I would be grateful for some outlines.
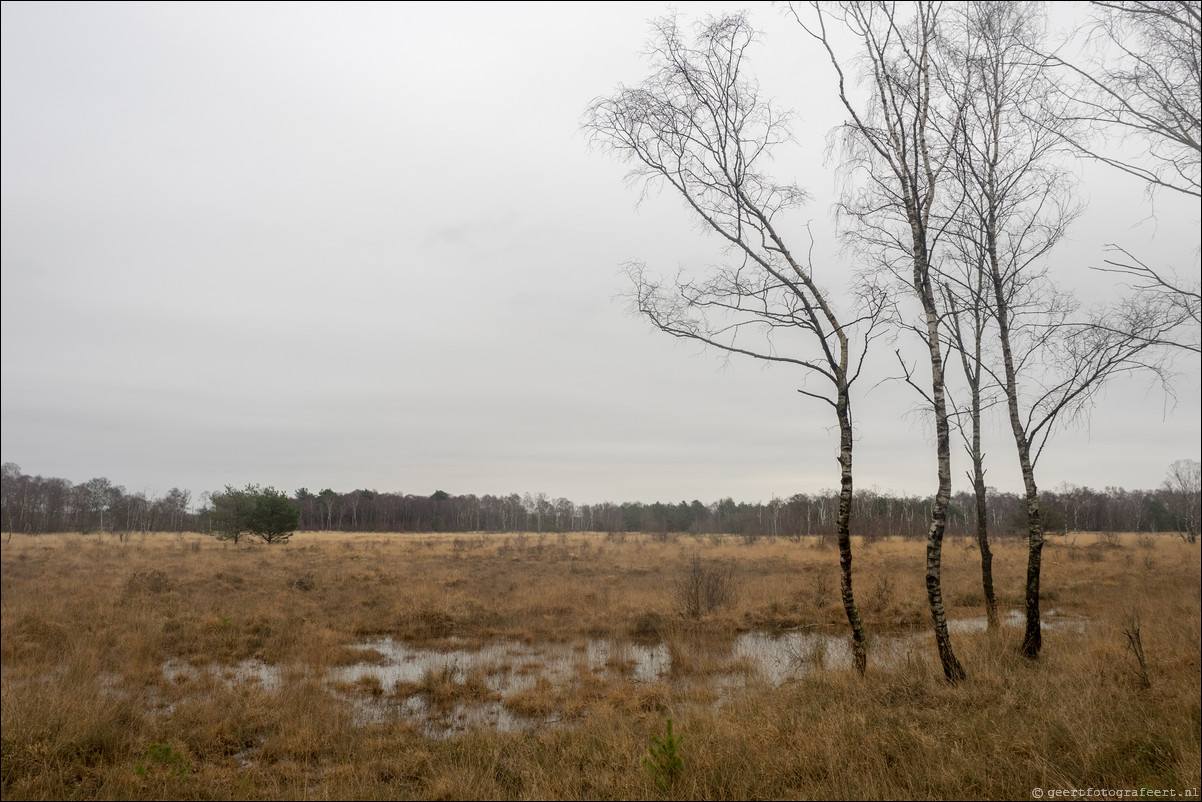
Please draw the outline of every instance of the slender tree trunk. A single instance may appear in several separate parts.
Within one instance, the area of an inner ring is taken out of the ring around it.
[[[1026,623],[1021,650],[1028,659],[1037,659],[1041,648],[1040,587],[1041,557],[1044,540],[1037,486],[1035,480],[1028,437],[1019,412],[1016,370],[1011,346],[1009,310],[991,225],[988,230],[987,238],[996,306],[996,316],[1005,372],[1007,403],[1012,432],[1015,439],[1024,484],[1028,523],[1028,563],[1025,595]]]
[[[999,617],[992,575],[992,555],[988,537],[987,503],[986,488],[982,461],[979,449],[979,426],[975,422],[974,441],[977,450],[974,456],[974,489],[976,504],[976,523],[977,541],[981,558],[982,585],[985,602],[988,629],[992,631],[999,626]]]
[[[988,629],[993,630],[1000,625],[992,574],[992,555],[988,538],[987,488],[985,481],[984,457],[981,447],[981,411],[982,344],[984,337],[985,304],[984,297],[986,280],[983,264],[979,264],[973,278],[975,285],[971,298],[972,338],[971,345],[964,340],[956,298],[949,292],[947,297],[953,325],[952,331],[970,393],[971,438],[967,448],[973,467],[970,477],[974,491],[976,514],[976,536],[981,558],[982,585]]]
[[[988,538],[987,493],[981,446],[980,352],[981,344],[981,332],[978,324],[976,332],[976,369],[970,376],[971,392],[973,485],[976,505],[976,531],[981,560],[982,585],[985,602],[988,630],[994,630],[1000,625],[992,574],[992,556]]]
[[[1025,599],[1026,613],[1026,623],[1021,652],[1029,659],[1037,659],[1041,649],[1040,581],[1041,571],[1041,556],[1044,538],[1037,490],[1029,457],[1029,448],[1023,447],[1020,451],[1020,462],[1023,471],[1028,515],[1028,562]]]
[[[847,386],[841,386],[837,395],[836,411],[840,429],[840,455],[841,479],[837,528],[837,536],[840,558],[841,595],[848,620],[852,630],[852,649],[856,667],[862,676],[866,670],[866,654],[865,637],[861,618],[854,600],[852,581],[852,560],[850,526],[851,507],[853,492],[852,459],[852,424],[850,414]]]
[[[938,470],[938,488],[934,501],[927,543],[926,562],[926,582],[929,604],[941,662],[946,678],[953,683],[966,678],[966,672],[956,657],[951,644],[941,589],[941,551],[951,493],[950,430],[946,403],[944,369],[940,341],[939,318],[929,272],[929,264],[920,223],[916,222],[912,223],[916,247],[914,255],[914,287],[924,307],[927,327],[926,337],[930,355],[932,378],[932,401],[935,416]]]

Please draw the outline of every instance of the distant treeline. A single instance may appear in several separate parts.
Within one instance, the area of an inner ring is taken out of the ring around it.
[[[835,490],[756,503],[736,502],[729,498],[714,502],[576,504],[567,498],[550,498],[546,494],[452,495],[441,490],[428,497],[363,489],[340,493],[328,488],[315,493],[303,487],[290,496],[300,511],[299,529],[389,532],[557,532],[561,531],[719,533],[755,537],[792,537],[834,534],[838,497]],[[175,488],[154,499],[99,477],[76,485],[65,479],[25,475],[15,463],[5,463],[0,490],[0,523],[6,533],[184,531],[208,533],[211,513],[207,494],[194,501],[188,491]],[[1168,488],[1146,491],[1071,487],[1041,494],[1045,522],[1049,531],[1125,531],[1146,532],[1185,531],[1195,496]],[[853,503],[853,532],[867,537],[924,536],[930,519],[930,498],[888,496],[872,490],[858,490]],[[1014,493],[990,492],[987,506],[991,536],[1023,535],[1026,519],[1022,499]],[[948,516],[948,534],[971,536],[976,532],[975,503],[970,493],[955,494]]]

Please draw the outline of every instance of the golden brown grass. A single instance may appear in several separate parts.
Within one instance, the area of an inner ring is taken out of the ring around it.
[[[2,797],[9,798],[1003,798],[1030,799],[1033,787],[1196,789],[1200,781],[1202,577],[1198,550],[1170,537],[1057,537],[1045,548],[1044,607],[1089,623],[1050,630],[1037,663],[1019,657],[1015,628],[953,636],[970,678],[956,687],[942,681],[931,637],[895,667],[870,663],[865,679],[845,670],[818,670],[775,688],[747,666],[739,681],[716,688],[717,653],[749,628],[844,634],[835,550],[810,542],[683,537],[665,542],[642,536],[300,534],[285,546],[231,546],[198,536],[151,535],[126,541],[73,535],[10,538],[1,551]],[[331,669],[383,657],[361,646],[377,636],[431,648],[512,641],[534,644],[595,638],[666,644],[672,670],[656,681],[638,681],[621,653],[599,674],[580,664],[569,684],[540,679],[500,700],[482,670],[458,671],[450,665],[393,688],[369,677],[337,684],[327,680]],[[924,632],[927,625],[922,543],[884,541],[856,547],[855,575],[861,608],[871,632]],[[490,701],[539,724],[513,733],[477,728],[436,740],[400,713],[364,724],[348,699],[400,702],[415,695],[436,711],[451,712],[461,703]],[[730,567],[737,591],[730,604],[696,620],[679,615],[673,586],[696,554],[711,565]],[[982,616],[976,548],[955,540],[945,548],[945,597],[953,620]],[[683,775],[664,792],[644,765],[651,738],[670,715],[683,742]],[[996,544],[995,575],[1002,607],[1020,607],[1026,547],[1005,541]],[[1148,687],[1129,644],[1137,613]],[[279,684],[244,679],[263,666],[275,667]]]

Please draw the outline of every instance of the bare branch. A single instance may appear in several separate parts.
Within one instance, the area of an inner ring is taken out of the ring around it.
[[[1064,139],[1084,157],[1095,159],[1146,182],[1150,191],[1162,188],[1194,197],[1202,197],[1202,55],[1202,5],[1194,0],[1125,0],[1092,3],[1098,14],[1090,30],[1096,50],[1081,64],[1052,53],[1042,54],[1046,64],[1061,73],[1064,79],[1055,83],[1061,94],[1072,101],[1072,118],[1088,125],[1085,131],[1075,131]]]

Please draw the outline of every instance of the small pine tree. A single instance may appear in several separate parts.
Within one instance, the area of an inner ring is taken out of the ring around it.
[[[683,773],[683,761],[678,752],[684,736],[675,736],[673,732],[673,723],[670,717],[666,721],[666,734],[661,738],[657,733],[651,736],[652,743],[649,748],[650,758],[644,760],[644,764],[653,777],[660,790],[665,792],[671,788]]]
[[[299,508],[282,492],[270,487],[264,489],[252,484],[240,490],[227,485],[224,491],[211,496],[213,535],[221,540],[232,540],[236,545],[244,535],[252,535],[269,544],[287,542],[297,527],[299,520]]]

